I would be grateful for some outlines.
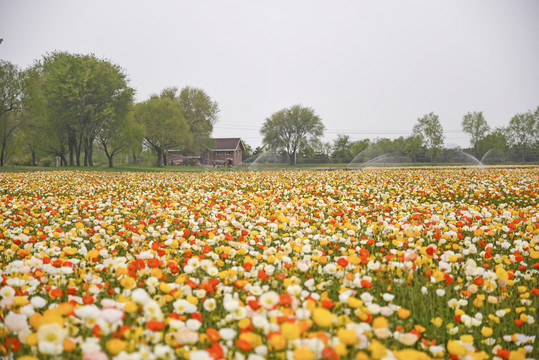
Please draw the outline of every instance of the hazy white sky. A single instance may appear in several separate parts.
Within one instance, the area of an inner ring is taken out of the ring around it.
[[[419,117],[432,111],[439,115],[446,134],[446,144],[469,145],[469,137],[460,131],[462,116],[469,111],[483,111],[491,127],[505,126],[513,115],[539,106],[539,1],[533,0],[434,0],[412,1],[391,0],[353,1],[282,0],[262,1],[203,0],[181,1],[98,0],[86,1],[0,0],[0,58],[25,68],[48,52],[59,50],[74,53],[91,53],[114,62],[124,68],[137,92],[136,99],[141,101],[169,86],[183,87],[188,85],[204,89],[221,106],[220,119],[214,130],[214,137],[240,137],[253,147],[261,144],[260,128],[265,119],[278,110],[297,104],[312,107],[326,125],[326,142],[340,134],[348,134],[354,139],[407,136]]]

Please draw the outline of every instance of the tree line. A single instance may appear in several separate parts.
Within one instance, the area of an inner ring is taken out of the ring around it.
[[[93,166],[95,149],[106,156],[110,168],[118,154],[127,154],[135,163],[145,149],[151,150],[158,166],[166,165],[169,151],[176,150],[185,155],[199,155],[207,149],[213,148],[211,135],[219,114],[219,105],[201,89],[190,87],[169,87],[141,102],[134,102],[135,90],[129,86],[128,76],[119,65],[92,55],[71,54],[66,52],[55,52],[45,55],[23,71],[8,61],[0,60],[0,166],[4,165],[9,155],[31,165],[44,164],[49,159],[58,159],[60,166]],[[310,159],[316,161],[348,162],[361,154],[365,160],[389,153],[404,157],[411,162],[441,162],[446,151],[444,131],[437,114],[431,112],[418,119],[409,136],[393,139],[383,138],[352,141],[349,135],[340,135],[332,142],[323,142],[325,127],[322,120],[312,108],[295,105],[278,111],[266,119],[260,131],[264,145],[254,150],[247,144],[244,158],[267,150],[279,153],[291,163]],[[498,162],[518,162],[539,161],[539,107],[534,111],[530,110],[513,116],[505,127],[491,129],[482,112],[470,112],[464,115],[461,122],[462,130],[470,136],[470,148],[464,149],[479,160],[487,153],[494,154]]]
[[[93,55],[82,55],[63,52],[55,52],[44,56],[26,69],[22,70],[9,62],[0,59],[0,166],[4,165],[7,154],[28,155],[31,165],[37,165],[38,158],[57,158],[60,166],[94,166],[94,149],[100,149],[106,156],[112,168],[114,156],[121,152],[130,154],[135,161],[143,149],[151,149],[155,152],[157,166],[166,165],[168,149],[179,150],[185,154],[198,153],[211,145],[211,135],[214,125],[218,119],[219,107],[203,90],[192,87],[177,88],[170,87],[142,102],[134,103],[135,90],[129,86],[127,75],[121,67],[107,60],[97,58]]]
[[[460,156],[462,161],[466,160],[462,155],[469,155],[479,161],[488,155],[489,161],[498,163],[539,161],[539,108],[514,115],[510,120],[507,126],[491,129],[482,112],[469,112],[464,115],[461,122],[462,131],[470,136],[470,148],[462,149],[446,149],[444,131],[437,114],[431,112],[417,119],[409,136],[402,136],[395,139],[383,138],[352,141],[349,135],[341,134],[332,142],[321,142],[325,129],[322,121],[312,108],[297,105],[278,111],[266,119],[260,132],[263,137],[264,146],[252,151],[255,155],[264,151],[272,151],[282,154],[291,164],[301,161],[328,162],[349,162],[357,158],[363,162],[387,154],[392,154],[394,159],[399,158],[409,162],[433,162],[458,161]]]

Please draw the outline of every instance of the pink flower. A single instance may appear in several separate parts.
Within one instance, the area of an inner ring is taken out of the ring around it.
[[[198,340],[198,333],[187,328],[181,328],[175,333],[175,337],[177,342],[182,345],[187,344],[193,344],[197,342]]]
[[[96,351],[91,351],[86,353],[82,356],[82,360],[108,360],[108,356],[104,352],[95,350]]]
[[[10,311],[4,320],[7,328],[12,331],[19,331],[28,328],[28,326],[27,319],[25,315],[17,314],[13,312]]]
[[[123,311],[115,308],[106,308],[101,310],[101,318],[107,322],[113,324],[123,319],[124,313]]]

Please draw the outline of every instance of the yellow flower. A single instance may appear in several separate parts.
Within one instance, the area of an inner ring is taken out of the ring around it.
[[[405,350],[394,351],[393,353],[395,357],[399,360],[429,360],[432,358],[425,353],[412,349],[403,349]]]
[[[411,315],[411,311],[402,307],[397,310],[398,317],[402,319],[406,319]]]
[[[354,297],[350,296],[347,300],[347,305],[355,309],[360,307],[363,306],[363,302],[360,300]]]
[[[249,327],[251,323],[251,321],[247,316],[246,318],[242,318],[238,323],[238,327],[241,329],[245,329]]]
[[[460,356],[463,356],[467,354],[467,351],[465,347],[457,341],[453,340],[449,340],[447,344],[447,350],[452,354]]]
[[[294,360],[312,360],[315,358],[315,354],[309,349],[305,347],[299,347],[294,350],[293,357]]]
[[[382,316],[378,316],[380,317],[377,317],[373,320],[372,325],[373,328],[387,328],[388,326],[388,319]]]
[[[127,277],[123,277],[120,281],[120,285],[126,289],[131,289],[135,287],[136,283],[135,279],[129,276],[125,276]]]
[[[338,356],[339,355],[342,359],[342,357],[346,357],[347,353],[348,355],[348,350],[345,344],[341,343],[335,345],[335,350]]]
[[[313,312],[312,316],[314,321],[316,325],[323,327],[329,327],[333,322],[334,316],[331,312],[324,308],[316,308]]]
[[[373,340],[369,346],[368,348],[371,352],[372,359],[377,360],[384,358],[387,354],[387,350],[385,346],[378,341],[377,340]]]
[[[519,351],[520,349],[516,351],[510,351],[509,360],[523,360],[526,358],[526,354],[525,350],[523,351]]]
[[[276,335],[271,336],[270,341],[270,350],[278,351],[283,349],[286,345],[286,340],[283,335],[279,334],[274,334]]]
[[[344,329],[342,328],[337,331],[337,335],[341,343],[345,344],[346,345],[355,345],[359,343],[359,340],[355,331],[350,329]]]
[[[285,339],[290,340],[296,339],[300,337],[300,329],[298,325],[293,323],[286,322],[281,325],[281,332]]]
[[[436,327],[440,327],[442,325],[443,321],[444,320],[440,317],[436,317],[431,320],[432,324],[436,326]]]
[[[493,329],[489,327],[485,327],[481,329],[481,332],[482,336],[486,337],[490,337],[493,333]]]
[[[255,348],[263,344],[261,336],[252,332],[245,332],[240,334],[239,338],[249,343],[254,348]]]
[[[113,355],[116,355],[123,351],[127,348],[128,343],[125,341],[120,340],[115,338],[108,340],[105,345],[106,349]]]
[[[356,355],[356,360],[370,360],[370,357],[364,352],[358,352]]]
[[[29,302],[27,298],[20,296],[16,296],[13,300],[13,306],[24,306],[28,304]]]
[[[26,343],[31,346],[33,346],[37,345],[38,341],[37,333],[32,333],[26,337]]]
[[[125,304],[124,309],[127,313],[132,313],[136,311],[137,311],[138,307],[134,302],[130,301],[129,301]]]
[[[469,343],[469,344],[473,343],[474,339],[472,335],[467,334],[465,335],[460,336],[460,340],[465,343]]]
[[[173,290],[171,286],[166,283],[162,282],[161,282],[159,286],[159,289],[163,292],[167,294]]]

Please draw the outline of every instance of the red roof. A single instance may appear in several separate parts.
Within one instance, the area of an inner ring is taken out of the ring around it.
[[[235,151],[239,146],[244,151],[244,147],[242,142],[240,138],[216,138],[212,140],[216,141],[215,142],[215,147],[214,151]]]

